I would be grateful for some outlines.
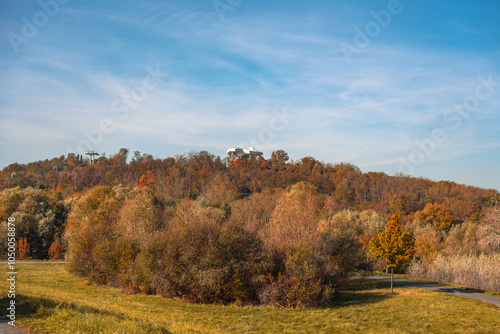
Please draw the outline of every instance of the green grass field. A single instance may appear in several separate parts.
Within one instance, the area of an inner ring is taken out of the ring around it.
[[[136,294],[132,295],[121,293],[118,289],[88,285],[82,280],[67,273],[65,264],[18,264],[18,280],[16,284],[17,325],[35,333],[329,333],[500,333],[500,308],[494,305],[445,294],[409,287],[396,286],[394,295],[390,293],[389,283],[372,281],[360,278],[353,279],[349,290],[340,293],[334,304],[328,307],[309,309],[281,309],[263,306],[226,306],[191,304],[151,295]],[[4,310],[7,306],[7,295],[6,268],[2,274],[0,307]]]

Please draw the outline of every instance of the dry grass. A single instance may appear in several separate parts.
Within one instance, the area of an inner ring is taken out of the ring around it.
[[[391,294],[388,283],[358,278],[353,280],[349,289],[339,294],[330,307],[303,309],[280,309],[264,306],[229,306],[190,304],[150,295],[129,295],[112,288],[85,285],[82,280],[67,273],[65,264],[19,264],[18,289],[18,324],[34,333],[326,333],[497,333],[500,326],[500,310],[497,306],[449,295],[408,287],[396,287],[395,294]],[[2,275],[1,292],[5,298],[5,280]],[[7,299],[3,298],[0,307],[6,306]]]
[[[461,255],[453,256],[449,257],[439,256],[430,264],[423,262],[413,262],[408,271],[409,276],[468,287],[478,289],[496,292],[500,292],[500,254],[496,254],[475,256]]]

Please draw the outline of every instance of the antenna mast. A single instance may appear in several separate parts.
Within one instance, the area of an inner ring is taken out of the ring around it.
[[[88,150],[85,154],[90,156],[90,163],[91,165],[95,164],[95,160],[94,156],[99,156],[99,155],[96,151],[90,150]]]

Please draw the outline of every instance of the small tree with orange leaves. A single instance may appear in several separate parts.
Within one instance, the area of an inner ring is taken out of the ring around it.
[[[140,188],[142,186],[148,186],[149,184],[147,180],[147,176],[144,174],[140,177],[139,184]]]
[[[410,261],[415,251],[414,248],[415,241],[412,235],[406,231],[402,231],[399,221],[399,215],[395,213],[387,224],[385,230],[379,230],[378,235],[372,238],[369,243],[369,249],[375,258],[385,259],[387,267],[391,268],[391,292],[393,292],[393,269],[400,264]]]
[[[29,260],[30,258],[30,245],[28,242],[26,237],[22,237],[17,243],[18,257],[19,260]]]
[[[52,260],[58,260],[62,259],[62,248],[60,244],[56,242],[53,242],[50,247],[49,250],[49,259]]]
[[[63,184],[59,182],[57,185],[56,190],[54,191],[58,192],[62,192],[64,189],[64,188]]]

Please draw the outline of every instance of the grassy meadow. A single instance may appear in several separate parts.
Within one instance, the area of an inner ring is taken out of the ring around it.
[[[354,277],[348,290],[339,293],[335,302],[328,307],[305,309],[283,309],[266,306],[208,305],[186,303],[153,295],[125,294],[118,289],[88,285],[85,281],[68,273],[65,264],[17,264],[18,278],[16,285],[17,325],[34,333],[357,333],[497,333],[500,326],[500,308],[487,303],[410,287],[396,286],[394,295],[390,293],[389,283],[373,281]],[[0,307],[4,310],[7,306],[7,293],[6,270],[2,271]]]

